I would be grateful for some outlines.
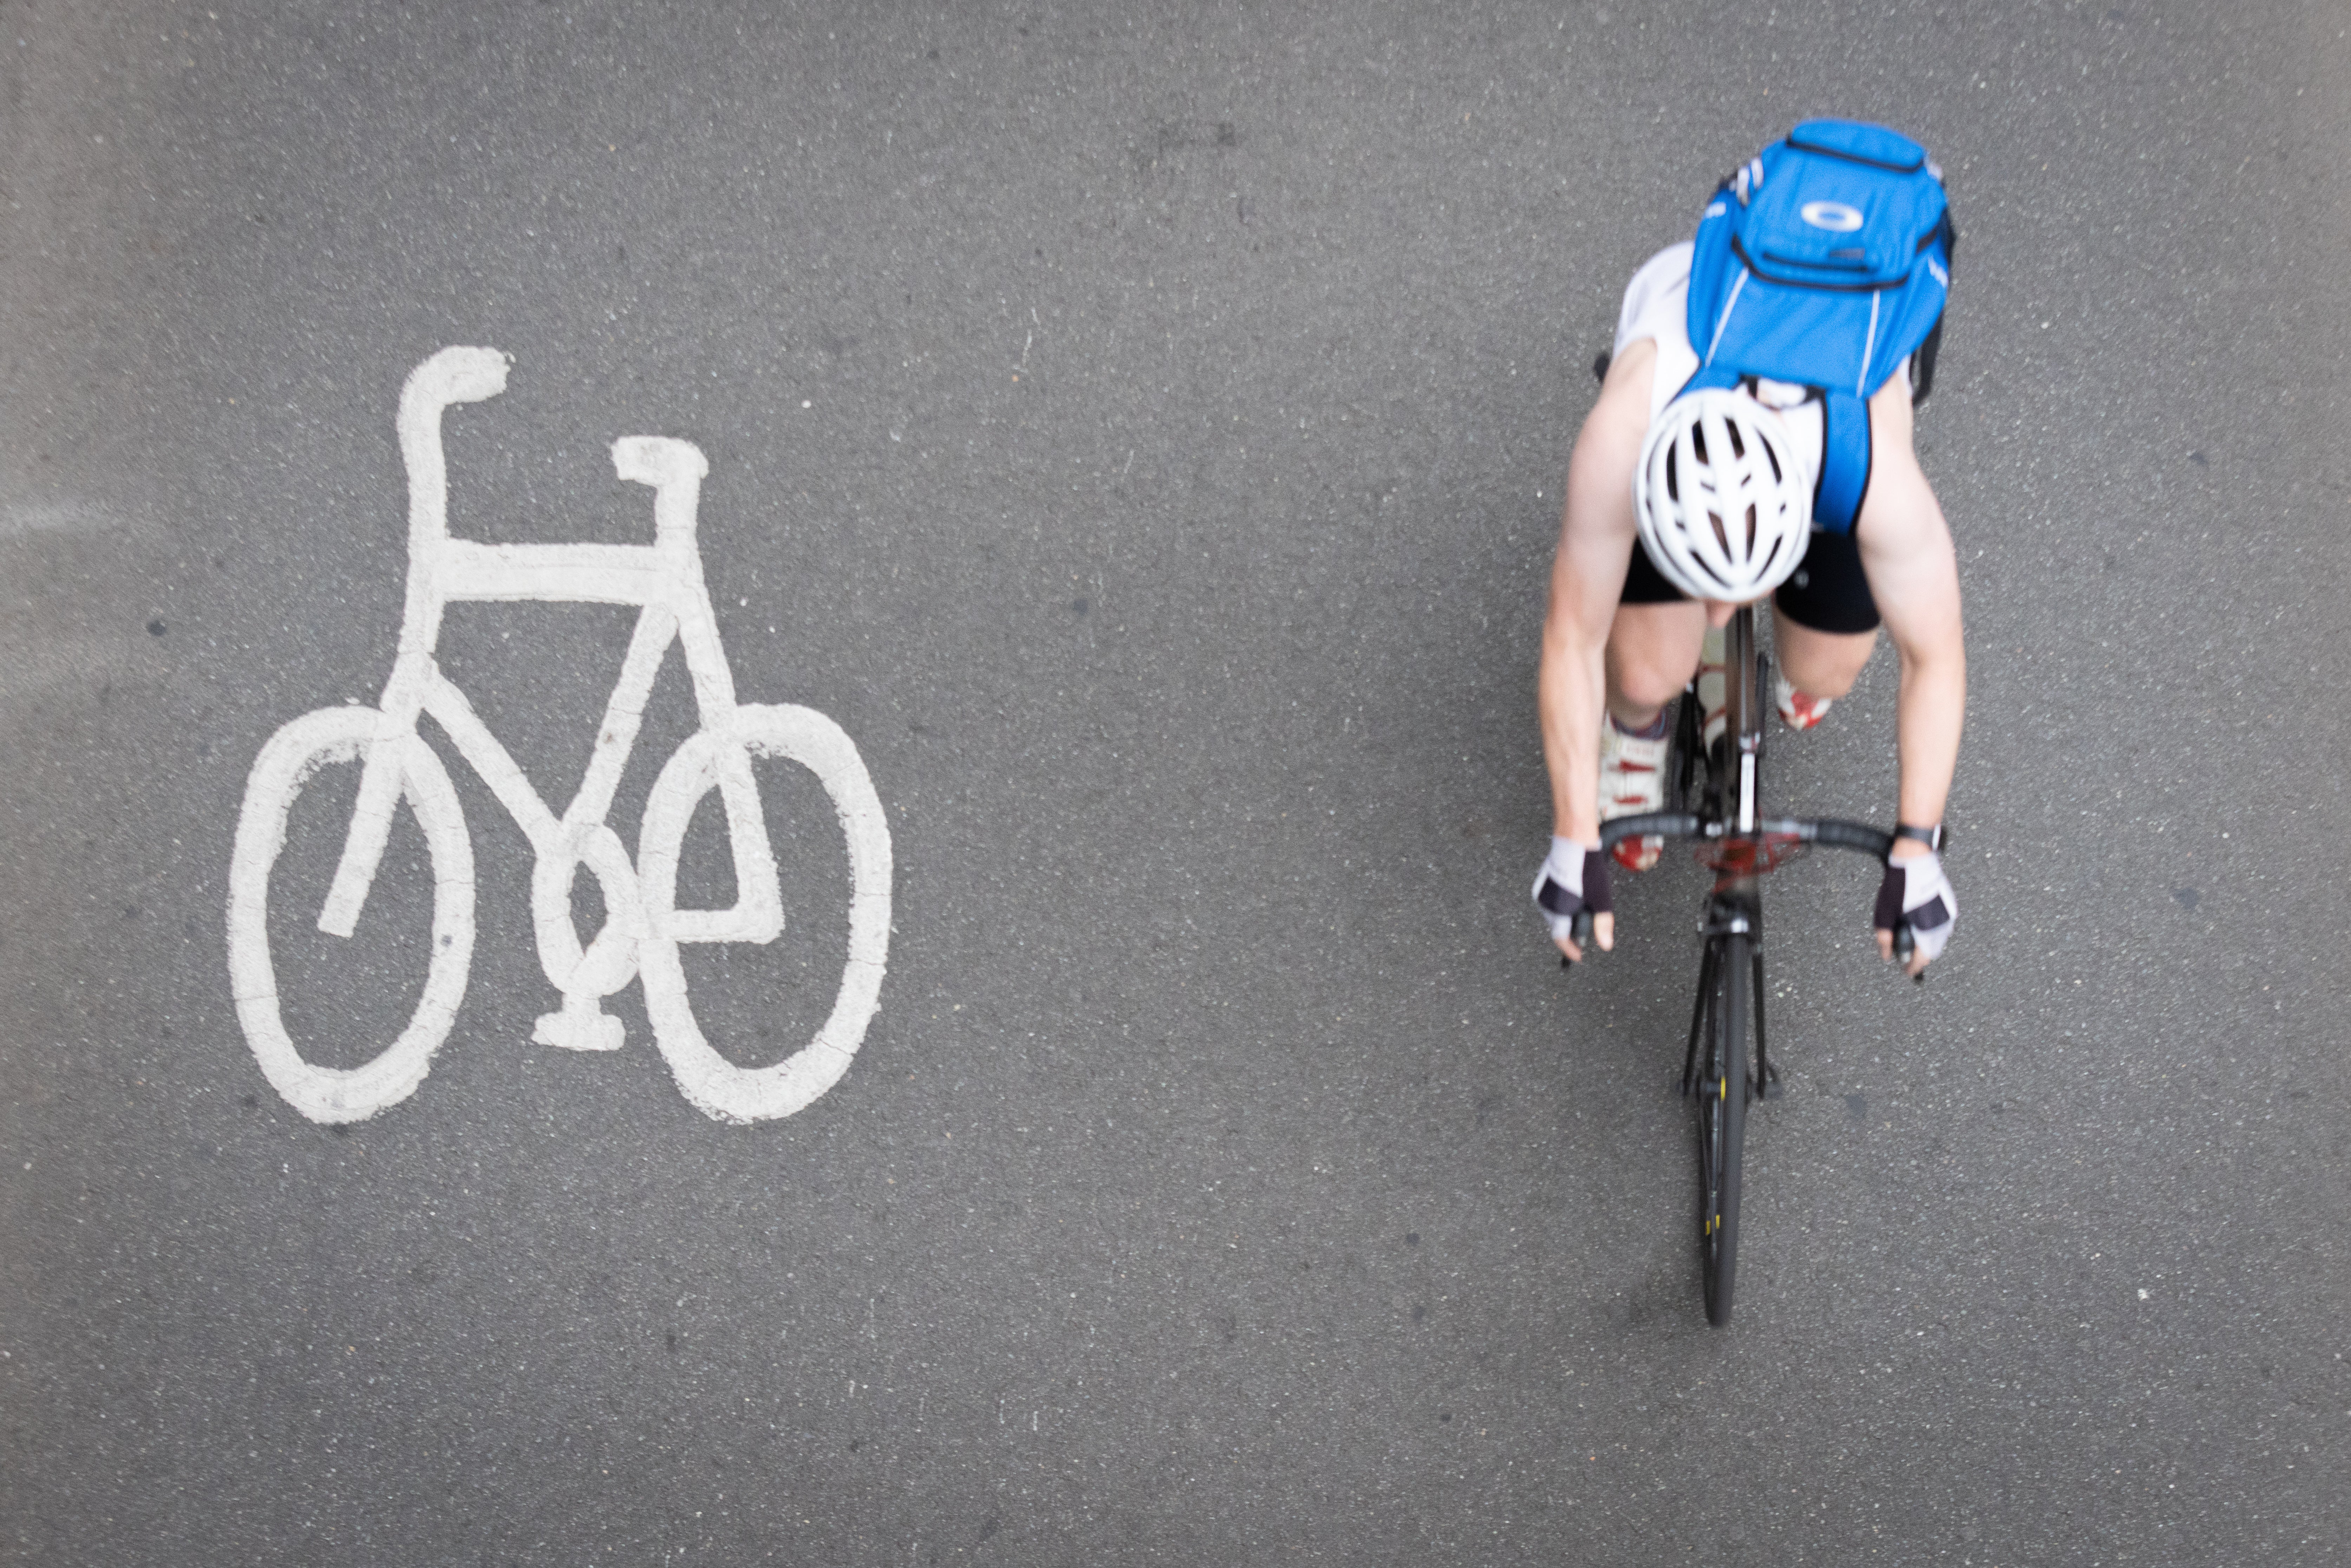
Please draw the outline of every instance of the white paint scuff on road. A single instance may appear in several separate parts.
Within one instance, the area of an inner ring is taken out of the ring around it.
[[[304,1115],[326,1124],[361,1120],[405,1099],[423,1082],[464,997],[475,936],[473,852],[460,802],[439,756],[417,734],[419,717],[429,715],[526,833],[535,852],[531,915],[541,966],[563,1004],[539,1019],[533,1039],[574,1051],[618,1050],[623,1029],[601,1000],[642,977],[656,1043],[687,1100],[716,1120],[746,1123],[789,1115],[819,1097],[845,1073],[878,1004],[890,931],[892,851],[884,812],[854,743],[826,716],[800,706],[738,704],[707,591],[695,530],[705,455],[689,443],[660,437],[623,437],[611,449],[617,474],[654,490],[654,545],[487,545],[449,537],[442,419],[447,406],[495,397],[506,387],[507,359],[493,349],[447,348],[417,367],[403,389],[398,427],[410,492],[410,572],[398,656],[378,706],[324,708],[287,723],[266,744],[250,774],[230,870],[228,942],[233,994],[248,1042],[270,1083]],[[383,1051],[359,1069],[321,1068],[304,1060],[284,1026],[267,934],[268,885],[295,798],[319,768],[350,761],[362,768],[351,825],[318,925],[338,937],[353,934],[402,802],[416,814],[435,878],[431,955],[424,989],[406,1029]],[[686,943],[773,941],[784,925],[778,878],[751,766],[754,758],[788,759],[810,769],[830,795],[846,840],[852,884],[847,961],[831,1011],[812,1040],[782,1062],[741,1068],[711,1046],[692,1009],[678,947]],[[580,789],[558,817],[434,660],[443,611],[463,601],[621,603],[642,611]],[[701,724],[663,767],[646,808],[634,863],[606,820],[661,664],[673,642],[681,643]],[[721,794],[738,896],[730,910],[675,907],[679,850],[698,802],[715,787]],[[581,864],[598,879],[605,925],[583,946],[571,911],[571,889]]]

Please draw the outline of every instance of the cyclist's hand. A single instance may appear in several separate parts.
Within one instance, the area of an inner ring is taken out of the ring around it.
[[[1921,848],[1916,853],[1890,858],[1876,899],[1873,921],[1881,957],[1889,961],[1895,957],[1895,928],[1907,923],[1912,934],[1914,951],[1906,972],[1916,977],[1945,950],[1956,923],[1956,898],[1938,854]]]
[[[1602,951],[1613,949],[1614,925],[1613,900],[1606,853],[1596,846],[1586,846],[1573,840],[1553,836],[1548,854],[1534,883],[1532,895],[1556,945],[1568,959],[1580,962],[1584,953],[1572,934],[1577,914],[1589,909],[1593,916],[1593,934]]]

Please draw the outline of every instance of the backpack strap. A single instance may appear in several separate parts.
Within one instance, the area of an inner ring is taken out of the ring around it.
[[[1849,534],[1855,526],[1873,473],[1873,451],[1867,402],[1848,390],[1813,389],[1823,409],[1823,451],[1813,495],[1813,521],[1815,527],[1834,533]],[[1750,380],[1734,368],[1719,363],[1701,365],[1676,395],[1708,388],[1736,389]]]
[[[1815,526],[1841,535],[1852,532],[1872,476],[1873,455],[1867,402],[1850,392],[1833,388],[1823,393],[1823,436],[1821,475],[1815,489],[1813,517]]]

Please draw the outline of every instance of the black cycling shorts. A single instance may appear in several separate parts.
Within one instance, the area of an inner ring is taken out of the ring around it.
[[[1801,566],[1772,595],[1776,611],[1797,623],[1825,633],[1850,634],[1873,631],[1881,623],[1852,532],[1838,534],[1814,529]],[[1632,604],[1667,603],[1689,599],[1658,571],[1645,548],[1636,541],[1619,602]]]

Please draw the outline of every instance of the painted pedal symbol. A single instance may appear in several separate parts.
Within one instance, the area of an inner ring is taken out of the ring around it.
[[[272,1086],[302,1114],[323,1124],[363,1120],[413,1094],[452,1028],[467,983],[475,931],[473,851],[459,800],[439,754],[419,736],[419,718],[429,715],[526,834],[535,853],[531,906],[539,959],[561,1005],[538,1019],[535,1040],[570,1050],[610,1051],[624,1044],[621,1020],[602,1011],[602,998],[640,978],[656,1044],[685,1098],[714,1119],[742,1124],[789,1115],[820,1096],[845,1073],[877,1007],[891,928],[892,850],[884,811],[854,743],[830,717],[802,706],[739,704],[706,586],[695,529],[705,455],[684,440],[628,436],[611,447],[618,476],[653,490],[654,544],[493,545],[450,538],[442,420],[447,407],[493,398],[505,389],[509,361],[491,348],[447,347],[417,367],[404,386],[397,422],[410,497],[410,562],[403,622],[393,669],[376,706],[326,707],[287,722],[264,746],[249,775],[233,853],[227,915],[231,985],[246,1039]],[[332,936],[353,935],[402,804],[411,809],[428,847],[434,885],[427,977],[407,1027],[363,1066],[341,1070],[306,1061],[285,1029],[268,938],[268,887],[298,792],[319,768],[357,762],[361,773],[351,824],[317,924]],[[751,763],[761,757],[804,766],[828,793],[846,840],[852,885],[847,958],[829,1017],[788,1059],[763,1068],[741,1068],[712,1047],[691,1006],[679,948],[688,943],[769,943],[784,929],[780,886]],[[444,607],[455,601],[579,602],[638,606],[641,612],[580,790],[560,815],[547,805],[434,658]],[[673,641],[682,645],[699,723],[661,769],[644,811],[634,861],[606,820],[660,666]],[[737,897],[731,909],[676,907],[680,845],[698,803],[715,789],[724,810]],[[571,889],[583,864],[597,880],[606,913],[603,926],[583,945],[572,914]]]

